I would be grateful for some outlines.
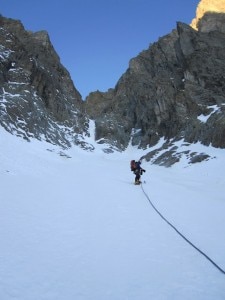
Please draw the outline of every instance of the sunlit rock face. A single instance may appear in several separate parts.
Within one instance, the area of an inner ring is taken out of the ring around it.
[[[191,27],[197,30],[199,29],[199,20],[203,17],[205,13],[209,12],[220,13],[225,13],[225,0],[201,0],[198,5],[197,8],[196,13],[196,17],[192,20]]]

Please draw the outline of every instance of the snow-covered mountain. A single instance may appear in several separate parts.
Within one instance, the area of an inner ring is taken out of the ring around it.
[[[20,21],[0,17],[0,68],[1,72],[0,81],[0,125],[13,134],[28,140],[32,138],[47,141],[54,145],[59,145],[64,149],[69,148],[75,144],[89,151],[95,150],[93,144],[88,144],[88,138],[93,127],[88,126],[94,122],[95,140],[100,144],[105,144],[105,152],[124,151],[131,144],[137,146],[141,149],[149,149],[144,157],[151,162],[168,166],[180,161],[184,155],[191,163],[202,161],[209,158],[208,154],[186,151],[186,145],[199,142],[216,147],[225,148],[225,106],[224,79],[225,57],[224,51],[225,43],[224,32],[225,14],[211,12],[204,15],[199,21],[198,32],[185,23],[178,22],[177,27],[169,34],[161,38],[147,49],[131,60],[127,71],[123,74],[114,88],[105,93],[97,92],[91,93],[84,102],[74,86],[67,70],[61,65],[60,60],[51,43],[48,34],[44,31],[33,33],[24,29]],[[178,149],[177,145],[182,145],[182,149]]]
[[[92,136],[88,141],[96,147],[95,153],[85,151],[76,146],[62,151],[61,147],[34,139],[29,143],[10,134],[1,128],[0,133],[0,179],[1,185],[0,208],[1,215],[0,220],[0,299],[9,300],[122,300],[143,300],[147,299],[186,300],[225,300],[225,275],[174,231],[154,210],[142,190],[141,186],[134,185],[134,176],[129,167],[130,158],[138,159],[144,151],[130,146],[125,152],[107,154],[102,151],[103,145],[97,145]],[[216,158],[197,164],[189,164],[185,158],[178,164],[166,169],[143,161],[142,166],[146,171],[142,177],[144,191],[151,201],[164,217],[176,227],[180,232],[225,271],[225,241],[224,237],[225,219],[225,198],[224,194],[225,178],[225,165],[224,150],[195,144],[189,146],[191,151],[204,152]]]

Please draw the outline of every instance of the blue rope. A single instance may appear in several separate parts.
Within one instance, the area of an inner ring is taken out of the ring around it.
[[[225,275],[225,271],[215,263],[212,259],[196,246],[181,233],[177,228],[164,217],[154,205],[147,194],[144,190],[142,185],[141,183],[141,187],[144,194],[148,200],[150,204],[153,208],[165,222],[177,232],[183,239],[195,249],[201,254],[210,262],[221,272]]]

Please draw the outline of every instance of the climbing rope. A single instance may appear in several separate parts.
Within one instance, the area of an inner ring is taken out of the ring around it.
[[[150,199],[148,195],[145,191],[141,183],[141,187],[143,192],[145,196],[149,202],[150,204],[153,208],[165,222],[177,232],[183,239],[195,249],[201,254],[210,262],[221,272],[224,274],[225,274],[225,271],[215,263],[212,259],[196,246],[182,234],[179,230],[164,217],[154,205]]]

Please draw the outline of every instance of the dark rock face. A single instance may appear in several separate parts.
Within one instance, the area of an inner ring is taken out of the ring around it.
[[[96,140],[109,142],[120,149],[125,149],[129,142],[142,148],[156,144],[162,137],[168,140],[173,139],[177,140],[181,139],[192,144],[198,141],[206,145],[211,144],[216,147],[225,148],[225,77],[224,73],[225,67],[225,37],[222,27],[217,24],[224,24],[225,14],[219,14],[220,21],[213,27],[213,31],[209,31],[208,20],[212,23],[213,16],[208,13],[199,25],[200,32],[183,23],[177,23],[177,29],[150,46],[148,50],[142,52],[135,58],[131,60],[127,72],[122,75],[115,88],[105,93],[91,93],[88,97],[86,103],[86,109],[89,115],[96,123]]]
[[[199,31],[201,32],[205,32],[218,31],[224,33],[225,33],[225,22],[224,13],[216,13],[209,12],[205,13],[203,18],[200,19],[197,25]]]
[[[14,20],[0,17],[0,68],[1,72],[0,77],[0,124],[7,130],[12,133],[22,137],[28,140],[32,137],[46,140],[54,144],[58,144],[64,147],[70,147],[71,143],[80,144],[83,138],[82,135],[86,133],[88,125],[88,120],[84,112],[83,102],[79,93],[74,87],[73,83],[67,70],[61,65],[60,60],[51,43],[47,32],[43,31],[32,33],[25,30],[21,22]]]

